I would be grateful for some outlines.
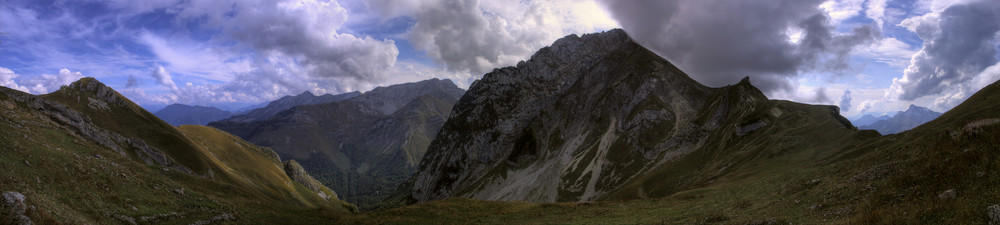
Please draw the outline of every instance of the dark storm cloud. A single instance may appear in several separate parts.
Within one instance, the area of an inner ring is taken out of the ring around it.
[[[924,40],[922,49],[912,57],[910,66],[906,70],[902,79],[894,79],[891,90],[902,100],[914,100],[921,97],[938,94],[957,88],[968,83],[986,68],[996,63],[997,34],[1000,29],[1000,1],[986,0],[964,4],[959,4],[948,7],[939,13],[930,13],[926,15],[905,20],[901,24],[917,34],[920,38]]]
[[[867,26],[860,27],[847,34],[837,34],[826,15],[818,6],[823,1],[815,0],[715,0],[693,1],[621,1],[605,0],[604,3],[632,38],[662,55],[686,71],[694,78],[710,86],[720,86],[734,83],[745,76],[751,76],[753,84],[765,91],[787,91],[794,88],[787,78],[798,75],[801,71],[840,71],[848,67],[847,60],[854,47],[872,42],[880,35],[877,30]],[[796,42],[789,39],[790,34],[799,33],[801,38]]]

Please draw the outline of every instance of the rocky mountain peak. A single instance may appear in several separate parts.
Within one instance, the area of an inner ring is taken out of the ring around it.
[[[96,98],[112,104],[118,105],[120,107],[127,107],[132,102],[93,77],[84,77],[66,86],[61,87],[58,91],[54,92],[53,95],[59,93],[71,96],[78,95],[72,92],[78,92],[89,93],[95,96]]]
[[[933,111],[929,109],[924,107],[918,106],[914,104],[911,104],[907,109],[905,112],[911,113],[918,112],[926,112]]]
[[[471,85],[469,90],[453,108],[451,116],[428,149],[414,183],[412,198],[421,201],[457,196],[494,200],[539,201],[592,200],[614,187],[597,185],[597,183],[617,183],[635,172],[621,169],[638,167],[673,147],[667,145],[645,144],[638,140],[660,140],[672,133],[696,132],[687,128],[714,90],[696,82],[669,62],[634,42],[620,28],[604,32],[580,36],[569,35],[538,51],[529,60],[520,62],[516,66],[496,69]],[[579,157],[594,157],[590,151],[600,151],[596,159]],[[616,162],[603,162],[612,155]],[[484,176],[488,174],[504,174],[497,176]]]

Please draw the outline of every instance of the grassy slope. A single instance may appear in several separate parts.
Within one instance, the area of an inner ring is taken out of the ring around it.
[[[964,103],[937,119],[913,130],[896,135],[878,136],[869,131],[858,131],[847,138],[826,140],[823,132],[843,132],[800,130],[809,126],[805,121],[780,121],[776,127],[787,130],[786,135],[814,133],[801,139],[805,144],[785,149],[778,143],[747,143],[737,140],[737,145],[749,146],[745,154],[758,154],[747,162],[736,162],[730,172],[713,178],[695,177],[679,185],[666,174],[654,174],[668,179],[636,183],[647,188],[664,187],[675,188],[667,197],[590,203],[570,203],[544,204],[484,201],[467,199],[451,199],[345,217],[346,222],[404,224],[471,223],[504,224],[508,223],[545,224],[550,223],[613,224],[728,224],[761,223],[769,221],[814,224],[986,224],[986,206],[1000,203],[1000,151],[1000,118],[994,113],[1000,111],[1000,82],[985,88]],[[710,154],[714,156],[695,156],[689,164],[725,162],[725,158],[711,158],[725,154]],[[958,197],[954,199],[942,199],[937,196],[948,189],[957,189]],[[770,101],[779,107],[795,102]],[[808,106],[804,110],[822,110],[826,107]],[[618,197],[627,198],[628,194],[618,193]],[[622,190],[637,190],[636,186]],[[710,165],[697,168],[715,168]]]
[[[273,154],[218,130],[200,126],[186,126],[179,129],[169,126],[161,128],[164,123],[149,115],[128,113],[125,109],[112,107],[112,114],[89,114],[95,124],[117,119],[122,121],[104,128],[124,134],[137,135],[152,143],[156,135],[167,134],[163,139],[178,143],[156,146],[162,149],[173,150],[171,156],[186,166],[213,170],[215,175],[212,179],[190,175],[156,165],[147,165],[131,156],[122,156],[109,149],[78,137],[62,125],[1,93],[0,105],[4,109],[0,121],[0,170],[4,171],[0,176],[1,191],[14,191],[24,193],[28,198],[28,204],[36,206],[39,210],[28,212],[35,222],[43,224],[60,222],[73,224],[80,223],[113,224],[122,222],[112,218],[118,214],[135,218],[173,212],[182,214],[184,218],[174,217],[160,219],[158,223],[185,224],[227,213],[236,215],[235,223],[288,223],[314,223],[325,222],[346,212],[344,202],[336,199],[324,200],[302,185],[289,179],[284,173]],[[172,149],[168,147],[178,145],[191,148],[185,149]],[[197,163],[186,163],[181,159],[193,159]],[[115,115],[115,118],[96,118],[104,115]],[[45,98],[68,97],[54,94]],[[183,189],[184,194],[175,193],[176,189]]]

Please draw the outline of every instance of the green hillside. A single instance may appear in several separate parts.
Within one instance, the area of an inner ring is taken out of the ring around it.
[[[289,177],[277,155],[269,149],[256,146],[218,130],[202,126],[185,126],[177,128],[168,125],[92,78],[85,78],[54,93],[39,97],[0,87],[0,105],[4,110],[0,117],[0,169],[6,172],[0,174],[2,192],[17,192],[26,195],[27,214],[35,223],[102,224],[156,223],[183,224],[213,220],[237,224],[258,223],[285,223],[291,221],[306,223],[319,223],[350,212],[353,206],[337,199],[336,194],[328,189],[313,190]],[[325,192],[325,198],[317,192]]]

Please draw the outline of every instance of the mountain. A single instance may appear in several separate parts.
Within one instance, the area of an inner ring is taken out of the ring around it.
[[[296,106],[281,112],[270,118],[245,122],[230,120],[213,122],[208,125],[238,136],[255,144],[272,148],[283,158],[293,159],[324,184],[331,187],[345,200],[356,204],[363,209],[370,209],[378,205],[378,201],[393,193],[401,183],[411,177],[431,141],[449,115],[452,106],[464,92],[449,80],[432,79],[419,82],[380,87],[350,99],[322,104]]]
[[[872,124],[876,122],[884,120],[889,120],[887,119],[892,118],[888,115],[884,115],[876,117],[874,115],[870,114],[866,114],[861,117],[855,120],[851,121],[853,125],[858,127],[865,126]]]
[[[336,193],[326,187],[314,185],[318,182],[303,171],[282,169],[285,163],[270,149],[254,145],[219,130],[198,125],[171,126],[93,78],[83,78],[50,94],[36,96],[0,86],[0,106],[5,110],[0,116],[0,142],[3,150],[0,154],[0,166],[5,172],[0,175],[5,206],[20,205],[20,210],[9,211],[5,209],[0,217],[9,218],[7,213],[14,212],[41,224],[65,223],[80,224],[143,223],[208,223],[226,221],[237,223],[283,223],[289,221],[317,223],[322,221],[322,216],[304,217],[295,214],[336,216],[354,210],[353,206],[338,199]]]
[[[175,126],[184,125],[205,125],[212,121],[223,119],[230,117],[233,113],[226,111],[224,111],[214,107],[194,106],[190,106],[181,104],[171,104],[153,114],[168,123]]]
[[[900,112],[888,119],[875,122],[866,126],[860,126],[861,129],[871,129],[876,130],[883,134],[893,134],[912,129],[936,118],[942,114],[925,108],[911,104],[906,111]]]
[[[327,94],[319,96],[317,96],[308,91],[306,91],[296,96],[286,96],[271,102],[261,108],[257,108],[240,115],[236,115],[224,120],[230,122],[244,122],[267,119],[283,111],[296,106],[305,105],[309,105],[327,103],[339,101],[355,97],[360,95],[360,92],[352,92],[336,95]]]
[[[693,80],[669,62],[632,41],[623,30],[615,30],[582,36],[570,35],[540,50],[527,61],[512,67],[497,69],[472,84],[469,90],[455,106],[450,117],[429,147],[412,185],[411,199],[420,202],[456,197],[464,197],[487,200],[540,202],[571,202],[667,196],[687,187],[711,182],[744,166],[753,166],[757,160],[800,151],[819,151],[839,141],[855,138],[856,129],[831,106],[813,106],[785,101],[769,100],[745,78],[737,84],[719,88],[709,88]],[[823,130],[819,134],[803,130]]]
[[[516,223],[645,224],[974,224],[1000,223],[1000,192],[995,188],[1000,180],[996,169],[1000,164],[1000,116],[1000,82],[989,85],[958,106],[930,122],[896,135],[882,136],[875,131],[856,129],[832,107],[765,99],[747,80],[722,88],[707,88],[689,81],[684,74],[660,58],[629,41],[621,31],[565,37],[517,66],[495,70],[470,86],[425,154],[417,174],[400,189],[404,198],[420,203],[394,209],[365,213],[366,223],[447,223],[506,224]]]

